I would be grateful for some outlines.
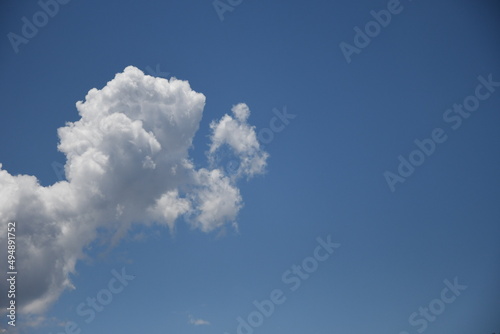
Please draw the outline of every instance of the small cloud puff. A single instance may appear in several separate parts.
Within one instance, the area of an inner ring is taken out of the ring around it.
[[[195,326],[206,325],[210,325],[210,322],[202,319],[196,319],[191,315],[189,315],[189,323]]]

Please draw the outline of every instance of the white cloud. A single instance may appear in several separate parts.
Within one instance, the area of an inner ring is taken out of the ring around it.
[[[189,315],[189,323],[195,326],[206,325],[210,325],[210,322],[202,319],[196,319],[191,315]]]
[[[225,114],[220,121],[213,121],[210,126],[213,132],[211,137],[212,143],[209,150],[212,163],[217,151],[224,145],[229,146],[232,151],[239,159],[239,166],[235,174],[239,177],[243,175],[250,177],[256,174],[263,173],[266,165],[268,154],[262,150],[256,136],[255,127],[248,124],[247,120],[250,114],[250,110],[246,104],[241,103],[232,107],[232,112],[235,117]]]
[[[97,238],[106,238],[97,231],[105,231],[112,236],[110,241],[113,245],[125,235],[133,223],[162,224],[174,230],[176,221],[182,216],[194,227],[206,232],[213,231],[228,223],[234,226],[237,215],[243,204],[236,182],[239,177],[249,177],[263,172],[268,154],[262,151],[257,141],[254,128],[247,123],[251,111],[243,103],[232,108],[234,117],[226,115],[211,124],[212,133],[207,168],[196,169],[190,159],[189,154],[195,134],[198,130],[205,102],[205,96],[192,90],[187,81],[150,77],[131,65],[121,72],[101,90],[91,89],[84,100],[76,104],[80,119],[57,130],[60,140],[58,149],[66,155],[65,174],[67,180],[42,188],[35,176],[10,174],[0,166],[0,221],[6,225],[8,221],[17,221],[17,239],[18,255],[23,260],[17,262],[19,268],[18,285],[23,294],[18,300],[24,313],[41,313],[67,289],[73,288],[69,275],[74,272],[77,261],[85,257],[85,247]],[[240,162],[237,174],[229,176],[215,163],[220,148],[226,144]],[[6,234],[0,233],[0,247],[6,248]],[[1,281],[0,286],[4,290],[7,284]]]

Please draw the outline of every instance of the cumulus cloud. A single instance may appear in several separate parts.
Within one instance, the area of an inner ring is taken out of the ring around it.
[[[24,274],[18,276],[18,300],[24,313],[41,313],[67,289],[74,288],[69,275],[75,272],[76,261],[86,257],[85,248],[98,238],[104,238],[103,231],[111,244],[118,242],[134,223],[166,225],[172,230],[181,217],[195,228],[208,233],[229,223],[234,225],[239,211],[244,204],[236,181],[242,177],[249,178],[264,171],[268,154],[262,150],[256,138],[255,128],[247,123],[250,113],[249,107],[241,103],[232,108],[232,115],[224,115],[220,120],[211,122],[211,133],[206,168],[196,168],[188,154],[199,126],[205,103],[205,96],[192,90],[188,82],[172,78],[168,80],[146,75],[137,68],[130,66],[120,73],[103,88],[90,90],[84,100],[75,104],[81,119],[75,122],[70,122],[58,130],[60,140],[58,148],[67,157],[64,169],[66,179],[47,187],[41,186],[34,175],[12,175],[0,166],[0,222],[6,227],[8,221],[17,221],[17,234],[18,270]],[[238,163],[237,172],[230,175],[217,164],[218,158],[223,149],[229,149]],[[0,233],[0,247],[6,248],[6,234]],[[1,282],[0,286],[4,291],[6,282]]]
[[[222,146],[227,145],[235,155],[239,157],[239,162],[238,167],[234,174],[238,177],[244,175],[250,177],[256,174],[260,174],[264,171],[268,154],[262,150],[256,136],[255,127],[248,124],[247,120],[250,114],[250,110],[246,104],[241,103],[232,107],[232,111],[234,118],[227,114],[219,121],[213,121],[210,126],[213,132],[211,138],[212,143],[209,152],[212,163],[215,154]]]

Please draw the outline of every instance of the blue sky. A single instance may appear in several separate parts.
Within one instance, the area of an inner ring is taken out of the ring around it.
[[[165,225],[145,225],[137,220],[113,247],[105,231],[98,229],[69,278],[75,289],[65,289],[43,312],[19,317],[19,333],[64,333],[66,324],[75,322],[82,333],[238,333],[238,316],[246,320],[256,308],[253,302],[269,299],[272,290],[282,290],[285,299],[261,325],[250,329],[255,333],[329,334],[338,333],[499,333],[500,225],[500,177],[498,169],[500,87],[483,81],[500,82],[499,5],[494,1],[400,1],[398,8],[394,1],[233,1],[221,20],[212,1],[69,1],[16,52],[7,35],[11,32],[22,36],[23,16],[31,20],[42,9],[36,1],[4,1],[1,6],[0,98],[3,104],[0,125],[0,164],[10,175],[34,175],[45,188],[60,180],[53,167],[66,164],[66,156],[56,149],[59,141],[57,129],[80,119],[75,103],[84,99],[91,88],[101,89],[129,64],[151,75],[189,81],[191,89],[206,96],[202,117],[188,154],[196,169],[209,168],[207,157],[212,135],[210,124],[231,113],[232,106],[245,102],[251,111],[248,121],[268,156],[265,173],[235,181],[244,205],[237,213],[237,229],[229,221],[207,232],[179,216],[172,231]],[[398,173],[399,155],[407,160],[416,147],[415,140],[427,140],[438,127],[446,137],[420,165],[392,189],[383,173]],[[282,279],[287,270],[313,256],[319,239],[329,238],[340,245],[295,291]],[[134,277],[89,324],[77,311],[78,305],[102,291],[122,268]],[[375,20],[369,12],[387,10],[388,6],[399,11],[348,63],[339,45],[343,42],[355,46],[355,29]],[[455,121],[443,117],[452,106],[466,101],[480,103],[454,130]],[[265,143],[263,128],[272,129],[276,113],[292,115]],[[442,292],[455,278],[464,289],[456,294]],[[446,307],[426,320],[419,307]],[[37,212],[31,212],[33,223],[14,217],[20,226],[36,223]],[[34,287],[19,285],[19,295],[31,293]],[[9,208],[0,207],[0,218],[6,223]],[[228,174],[228,158],[222,154],[222,169]],[[14,332],[3,318],[1,327]],[[478,85],[483,100],[475,98]]]

